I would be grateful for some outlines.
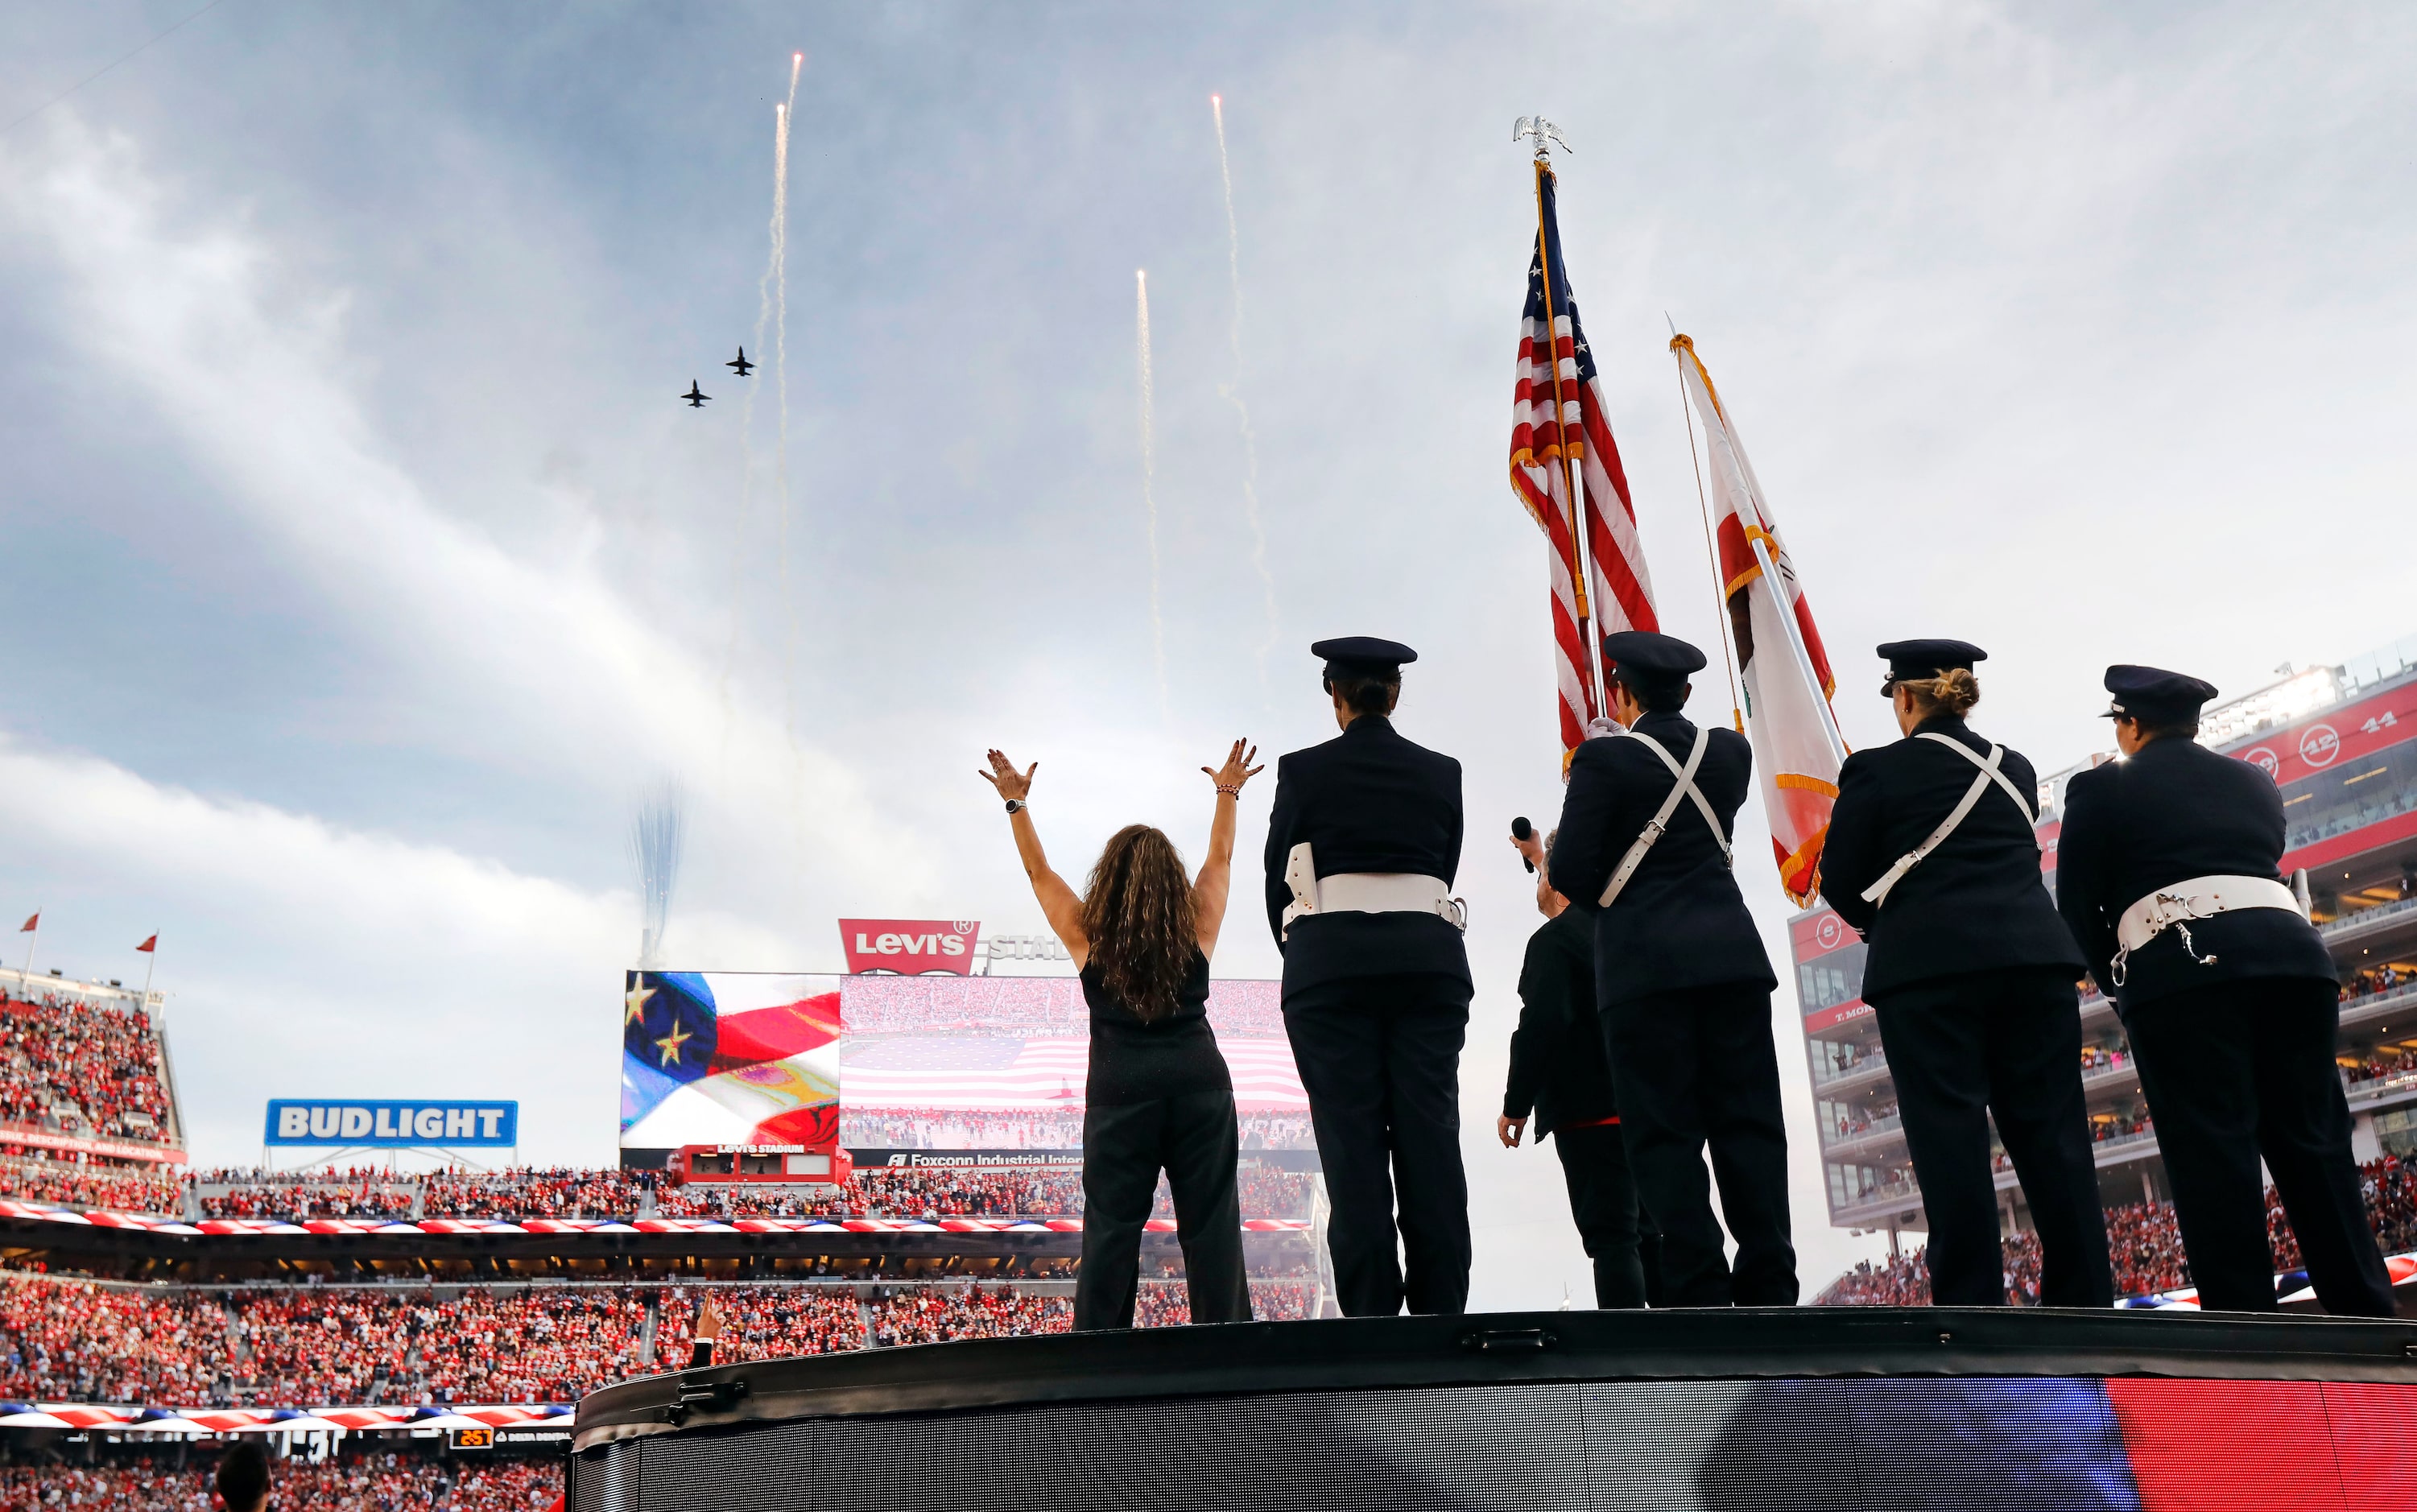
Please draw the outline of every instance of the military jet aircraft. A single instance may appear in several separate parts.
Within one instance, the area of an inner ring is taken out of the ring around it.
[[[687,401],[692,408],[700,408],[712,397],[702,393],[698,384],[692,380],[691,390],[679,397]]]
[[[724,364],[724,366],[734,369],[740,377],[746,378],[758,364],[749,362],[745,357],[743,346],[738,348],[738,355],[736,360]]]

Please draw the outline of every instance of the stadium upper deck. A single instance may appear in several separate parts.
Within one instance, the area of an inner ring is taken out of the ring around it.
[[[2339,1057],[2356,1126],[2353,1145],[2361,1160],[2417,1151],[2417,636],[2340,665],[2307,669],[2205,713],[2201,738],[2214,748],[2261,766],[2284,789],[2288,872],[2303,872],[2315,917],[2339,967],[2343,999]],[[1861,995],[1864,945],[1827,907],[1792,918],[1790,936],[1832,1225],[1890,1232],[1924,1226],[1877,1023]],[[2121,1028],[2106,1000],[2091,992],[2083,999],[2084,1085],[2105,1199],[2110,1204],[2158,1201],[2165,1188],[2156,1139]],[[2064,781],[2104,755],[2042,780],[2040,801],[2044,865],[2051,888]],[[1999,1154],[2000,1209],[2010,1232],[2029,1227],[2016,1181]]]

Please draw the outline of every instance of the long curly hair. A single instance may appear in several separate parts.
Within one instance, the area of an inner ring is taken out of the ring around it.
[[[1148,1022],[1172,1015],[1198,946],[1191,886],[1181,854],[1164,834],[1152,826],[1133,824],[1108,839],[1086,884],[1081,924],[1103,990]]]

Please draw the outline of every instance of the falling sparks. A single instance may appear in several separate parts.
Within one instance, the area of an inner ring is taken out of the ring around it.
[[[1278,639],[1278,613],[1274,582],[1268,561],[1267,540],[1257,501],[1255,437],[1241,389],[1242,355],[1240,341],[1242,296],[1239,267],[1239,235],[1221,96],[1212,94],[1211,101],[1228,234],[1230,307],[1229,333],[1234,376],[1230,382],[1220,386],[1220,393],[1235,407],[1244,450],[1245,471],[1243,492],[1245,520],[1252,542],[1251,560],[1263,590],[1265,632],[1255,655],[1263,689],[1267,688],[1268,658]]]
[[[1146,270],[1136,270],[1137,340],[1143,493],[1148,524],[1150,614],[1154,665],[1163,721],[1171,724],[1171,705],[1164,652],[1158,517],[1154,494],[1154,410],[1148,297]]]

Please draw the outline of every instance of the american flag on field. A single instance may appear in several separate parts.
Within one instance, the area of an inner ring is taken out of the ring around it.
[[[1602,387],[1568,283],[1558,233],[1554,175],[1541,159],[1537,162],[1540,226],[1528,278],[1519,341],[1509,471],[1513,491],[1548,538],[1561,740],[1566,755],[1583,740],[1586,723],[1597,714],[1591,672],[1601,636],[1623,629],[1658,630],[1651,588],[1622,465],[1610,430]],[[1578,473],[1588,564],[1583,606],[1577,589],[1576,533],[1562,461],[1565,451]]]

